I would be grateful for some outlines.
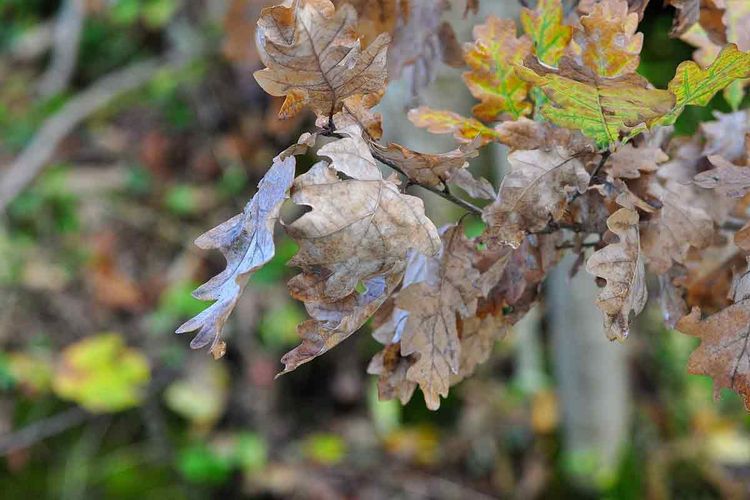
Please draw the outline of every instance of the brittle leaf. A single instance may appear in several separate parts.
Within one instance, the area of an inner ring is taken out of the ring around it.
[[[612,340],[624,340],[629,334],[630,314],[640,314],[645,305],[647,297],[644,262],[641,254],[638,212],[625,208],[621,208],[607,219],[608,229],[619,237],[619,242],[610,244],[590,256],[586,264],[586,270],[591,274],[606,280],[606,285],[597,298],[597,305],[604,315],[604,326],[607,336]]]
[[[272,166],[259,183],[257,192],[242,213],[200,236],[195,243],[202,249],[219,249],[227,261],[227,268],[197,289],[193,294],[197,299],[217,301],[205,310],[179,327],[176,333],[183,333],[199,330],[191,344],[191,348],[198,349],[211,344],[212,353],[219,358],[224,349],[221,332],[251,275],[274,257],[273,227],[278,219],[281,206],[287,197],[294,178],[296,160],[293,154],[283,159],[277,156]]]
[[[719,156],[713,155],[708,158],[715,168],[700,173],[694,177],[694,181],[698,186],[709,189],[715,189],[722,194],[734,198],[739,198],[750,192],[750,167],[736,165]]]
[[[700,338],[702,342],[691,355],[688,362],[688,370],[691,374],[708,375],[714,379],[714,396],[718,399],[720,389],[726,387],[740,394],[744,400],[746,407],[750,409],[750,313],[750,292],[748,288],[750,276],[747,272],[736,280],[733,286],[733,298],[735,303],[702,320],[700,309],[696,307],[676,324],[676,328],[685,334]]]
[[[353,96],[377,93],[383,89],[386,79],[386,52],[390,37],[386,34],[379,35],[364,51],[360,46],[360,41],[354,30],[357,13],[348,3],[336,10],[330,0],[295,0],[290,7],[278,6],[263,10],[258,25],[258,42],[261,58],[268,68],[255,72],[254,76],[264,90],[273,96],[287,96],[279,114],[283,118],[291,117],[308,105],[318,116],[331,116],[341,110],[344,99]]]
[[[508,156],[510,170],[504,177],[499,190],[498,199],[484,210],[483,219],[488,225],[487,233],[489,238],[517,248],[527,233],[543,229],[552,221],[558,221],[564,215],[569,195],[585,191],[589,181],[589,176],[580,160],[561,146],[556,146],[548,150],[515,151]]]
[[[456,113],[448,111],[436,110],[424,106],[410,110],[408,114],[408,119],[416,126],[422,128],[426,128],[429,132],[437,134],[452,134],[457,139],[462,142],[473,142],[478,136],[480,139],[480,145],[484,145],[497,139],[498,135],[495,131],[478,120],[464,117]]]

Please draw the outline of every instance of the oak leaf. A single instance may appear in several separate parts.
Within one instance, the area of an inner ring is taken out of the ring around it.
[[[668,89],[676,98],[675,109],[660,122],[671,125],[686,105],[706,106],[715,94],[736,80],[750,77],[750,53],[740,51],[735,44],[728,44],[721,51],[711,65],[704,70],[693,61],[684,61],[676,69],[675,76],[668,85]]]
[[[531,42],[526,36],[516,37],[516,26],[514,21],[490,16],[485,24],[475,26],[473,33],[476,42],[466,45],[464,57],[471,70],[464,73],[463,78],[472,95],[480,101],[473,109],[473,114],[482,121],[497,121],[506,114],[515,119],[531,113],[531,105],[528,99],[529,84],[521,79],[515,74],[514,65],[521,63],[531,51]]]
[[[255,72],[254,76],[264,90],[273,96],[287,96],[279,114],[280,118],[288,118],[296,114],[305,106],[310,106],[318,116],[331,116],[342,109],[344,99],[352,96],[378,93],[384,87],[386,79],[386,52],[390,37],[386,34],[380,35],[363,51],[354,28],[357,16],[355,9],[346,3],[336,10],[330,0],[295,0],[290,7],[277,6],[264,9],[259,20],[257,37],[261,58],[268,68]]]
[[[510,170],[504,177],[500,186],[498,198],[495,202],[484,210],[483,218],[488,225],[488,238],[517,248],[523,240],[525,234],[543,229],[552,221],[558,221],[564,214],[569,196],[576,192],[581,193],[585,191],[589,181],[589,176],[581,160],[561,146],[555,146],[547,150],[515,151],[508,156]]]
[[[469,165],[468,160],[479,155],[476,143],[465,144],[454,150],[440,154],[432,154],[416,152],[398,144],[392,143],[386,147],[373,142],[369,144],[387,164],[394,166],[404,173],[412,181],[422,185],[434,187],[446,183],[455,177],[457,172],[463,170]]]
[[[422,128],[426,128],[429,132],[437,134],[452,134],[457,139],[462,142],[473,142],[478,136],[480,141],[480,146],[494,141],[499,137],[497,132],[476,119],[464,117],[456,113],[448,111],[437,110],[424,106],[409,111],[408,118],[415,126]]]
[[[278,157],[258,185],[258,190],[242,213],[217,226],[199,237],[195,243],[202,249],[219,249],[227,261],[226,269],[195,290],[193,296],[201,300],[211,300],[216,301],[202,312],[179,327],[176,333],[183,333],[199,330],[190,345],[195,349],[211,345],[211,353],[218,358],[224,354],[225,344],[221,339],[221,333],[243,290],[252,274],[272,259],[275,253],[273,238],[273,229],[278,219],[281,206],[287,197],[294,178],[296,160],[293,155]]]
[[[540,61],[550,66],[555,66],[571,39],[573,32],[573,28],[564,24],[564,14],[561,0],[538,0],[536,9],[522,8],[520,18],[523,29],[533,42],[535,54]]]
[[[726,43],[726,28],[723,21],[724,9],[725,0],[667,0],[677,11],[674,21],[671,36],[678,37],[683,34],[697,23],[699,23],[701,27],[707,34],[714,43],[721,44]]]
[[[395,183],[383,178],[363,139],[353,134],[322,147],[318,154],[330,157],[332,164],[320,162],[294,181],[292,200],[297,205],[308,206],[311,210],[286,227],[288,233],[299,245],[299,252],[289,263],[303,271],[289,282],[290,293],[303,302],[313,319],[300,325],[298,331],[304,342],[281,359],[287,372],[325,352],[355,332],[384,302],[402,279],[407,253],[411,251],[431,255],[438,251],[440,243],[436,228],[425,215],[422,200],[402,194]],[[358,284],[365,285],[365,292],[357,292]],[[348,176],[345,180],[338,178],[337,171]]]
[[[732,389],[743,397],[746,406],[750,408],[750,312],[750,276],[747,272],[735,280],[732,293],[735,303],[702,320],[700,308],[693,308],[690,314],[679,321],[676,327],[681,332],[701,339],[701,343],[691,355],[688,361],[688,370],[691,374],[708,375],[714,379],[714,397],[718,399],[719,393],[722,388]]]
[[[628,3],[624,0],[603,0],[593,6],[589,14],[580,18],[581,29],[576,31],[573,37],[572,51],[578,64],[588,68],[600,77],[615,78],[632,73],[638,68],[643,40],[643,33],[636,33],[639,20],[638,14],[629,12]]]
[[[459,317],[468,318],[474,314],[480,292],[475,285],[480,273],[472,266],[474,247],[462,234],[462,227],[454,226],[443,232],[443,249],[439,257],[440,265],[439,272],[428,276],[426,280],[414,283],[401,290],[396,297],[396,307],[409,313],[401,340],[401,356],[415,355],[416,360],[407,372],[407,379],[418,383],[423,393],[428,408],[434,410],[440,406],[440,397],[447,397],[451,374],[457,374],[460,367],[460,343],[456,322]]]
[[[663,186],[655,182],[649,186],[649,195],[660,203],[661,208],[646,221],[642,222],[641,231],[642,247],[650,268],[655,274],[662,274],[669,270],[673,262],[684,263],[690,248],[703,249],[711,244],[714,233],[713,219],[696,202],[692,187],[670,182]]]
[[[722,113],[717,111],[713,113],[715,120],[701,123],[700,129],[705,139],[702,155],[707,157],[718,155],[731,162],[738,160],[747,154],[747,139],[750,135],[750,113],[746,110],[729,113]]]
[[[637,148],[631,144],[626,144],[612,153],[605,167],[608,174],[615,178],[634,179],[640,177],[642,173],[651,173],[656,172],[660,164],[665,162],[670,158],[659,147],[649,146],[644,146]]]
[[[630,313],[637,315],[643,310],[647,299],[644,262],[640,249],[639,218],[637,212],[622,207],[608,218],[607,225],[610,231],[619,237],[619,241],[608,245],[592,254],[586,262],[586,270],[591,274],[606,280],[606,285],[597,298],[597,305],[604,315],[604,327],[609,340],[623,340],[629,335]]]
[[[646,129],[646,125],[653,122],[672,110],[675,100],[674,96],[668,91],[650,88],[648,81],[633,73],[614,78],[602,78],[564,56],[560,62],[560,69],[556,70],[544,67],[533,59],[526,58],[525,67],[517,68],[518,75],[542,89],[550,101],[544,104],[541,109],[542,115],[557,125],[578,130],[595,141],[599,147],[606,147],[619,141],[622,136],[631,136]]]
[[[698,186],[709,189],[715,189],[722,194],[734,198],[739,198],[750,192],[750,167],[746,166],[739,166],[732,163],[720,156],[710,156],[708,159],[715,168],[700,173],[695,176],[694,181]]]

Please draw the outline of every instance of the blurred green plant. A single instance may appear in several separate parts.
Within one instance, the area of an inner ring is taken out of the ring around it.
[[[121,335],[116,333],[105,333],[85,338],[67,347],[61,352],[53,381],[53,389],[59,397],[73,401],[93,412],[115,412],[139,405],[145,395],[146,386],[150,379],[149,363],[145,355],[136,349],[127,347]]]

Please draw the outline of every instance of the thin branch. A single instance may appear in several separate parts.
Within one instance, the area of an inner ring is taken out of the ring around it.
[[[66,89],[73,75],[78,57],[81,34],[84,22],[85,14],[84,0],[66,0],[62,5],[55,24],[51,61],[39,85],[39,91],[42,96],[48,96],[56,94]]]
[[[0,442],[0,457],[18,449],[26,448],[36,443],[45,439],[61,433],[69,429],[77,426],[95,416],[79,407],[74,407],[67,410],[32,424],[16,432],[4,436]]]
[[[571,249],[586,248],[595,247],[601,243],[601,241],[595,241],[593,242],[584,242],[580,243],[574,242],[565,242],[561,244],[556,246],[556,249],[560,250],[567,249]]]
[[[46,120],[34,137],[22,152],[5,170],[0,178],[0,212],[4,211],[7,206],[21,191],[27,187],[49,162],[61,141],[84,120],[122,95],[138,88],[150,81],[164,65],[163,60],[149,59],[131,65],[106,75],[67,102],[58,112]]]

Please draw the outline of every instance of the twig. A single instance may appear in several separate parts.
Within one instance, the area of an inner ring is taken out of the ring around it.
[[[131,65],[106,75],[66,103],[60,110],[44,122],[42,126],[20,155],[13,161],[0,178],[0,212],[5,210],[7,206],[22,190],[26,188],[48,163],[61,141],[84,120],[98,110],[104,107],[120,96],[143,85],[152,79],[163,65],[163,61],[149,59]]]
[[[39,93],[43,96],[53,95],[66,89],[74,72],[78,57],[81,33],[85,16],[85,9],[84,0],[66,0],[61,6],[54,28],[54,37],[52,45],[53,50],[50,63],[39,85]]]
[[[5,436],[0,441],[0,456],[5,455],[17,449],[25,448],[47,438],[61,433],[69,429],[77,426],[95,416],[79,407],[74,407],[67,410],[32,424],[18,431]]]
[[[561,244],[556,246],[556,249],[560,250],[567,249],[575,249],[580,248],[595,247],[601,243],[601,241],[596,241],[594,242],[585,242],[581,243],[571,242],[565,242]]]

